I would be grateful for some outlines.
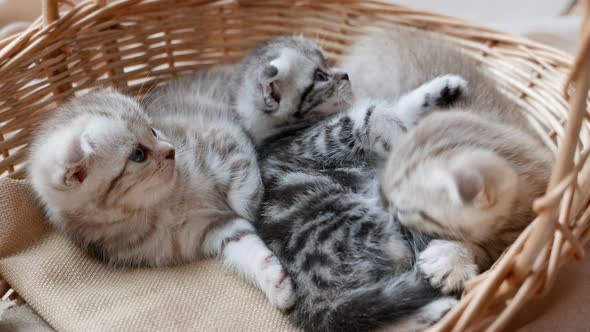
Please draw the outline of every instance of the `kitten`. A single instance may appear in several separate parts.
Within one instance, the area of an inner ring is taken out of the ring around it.
[[[420,257],[421,268],[435,286],[442,287],[444,292],[460,292],[464,283],[481,271],[487,270],[535,217],[532,208],[532,201],[544,193],[553,161],[551,152],[547,150],[534,138],[524,131],[503,123],[492,121],[480,115],[475,108],[468,111],[450,111],[428,117],[403,139],[398,150],[393,152],[383,177],[383,191],[388,198],[393,212],[404,226],[447,241],[434,240]]]
[[[450,111],[436,113],[428,117],[407,135],[392,154],[381,177],[383,194],[392,211],[404,226],[440,239],[432,241],[427,249],[420,254],[419,265],[435,287],[440,287],[445,293],[460,292],[465,282],[491,265],[533,219],[532,202],[545,191],[553,159],[552,154],[543,144],[519,109],[496,89],[494,83],[478,70],[470,58],[452,49],[434,34],[408,29],[399,29],[375,33],[361,39],[343,61],[342,68],[346,69],[355,83],[354,96],[388,97],[394,98],[413,88],[416,83],[449,72],[458,73],[469,80],[471,93],[457,102]],[[386,85],[378,83],[383,81],[392,82]]]
[[[149,116],[141,105],[132,99],[110,89],[90,93],[62,105],[43,126],[31,145],[29,168],[30,181],[47,213],[50,222],[95,256],[113,265],[126,266],[162,266],[191,261],[209,256],[219,256],[232,269],[260,288],[274,306],[283,309],[290,307],[293,301],[292,287],[279,262],[256,234],[251,222],[262,193],[262,185],[254,148],[243,129],[226,113],[212,111],[208,106],[191,105],[188,109],[179,103],[163,111],[149,110]]]
[[[510,123],[519,128],[530,131],[531,135],[536,135],[533,129],[529,129],[529,123],[520,110],[505,96],[496,89],[496,83],[478,70],[473,59],[452,48],[444,36],[415,29],[398,27],[390,28],[386,31],[376,31],[360,38],[342,58],[339,68],[346,71],[354,83],[352,87],[354,98],[388,98],[395,99],[426,81],[447,73],[458,73],[468,81],[471,93],[455,102],[453,108],[466,109],[476,106],[492,120]]]
[[[467,83],[460,77],[448,75],[436,78],[411,91],[394,101],[359,100],[347,111],[309,127],[269,138],[262,146],[259,158],[265,190],[260,216],[254,221],[259,234],[277,256],[293,281],[297,299],[291,315],[296,324],[308,331],[364,331],[384,327],[407,331],[421,331],[439,319],[457,300],[443,296],[418,273],[413,262],[416,254],[426,246],[429,238],[406,232],[380,203],[376,167],[395,149],[400,138],[436,105],[444,107],[465,93]]]
[[[187,105],[199,104],[206,105],[218,112],[232,111],[256,145],[271,136],[297,128],[308,126],[334,113],[345,110],[350,106],[352,93],[351,86],[346,73],[330,67],[321,48],[314,42],[302,36],[284,36],[271,39],[260,44],[243,59],[239,64],[222,66],[197,73],[196,75],[175,79],[153,94],[157,95],[163,93],[170,98],[152,98],[156,108],[168,108],[168,103],[181,101]]]
[[[314,42],[301,36],[274,38],[260,45],[242,61],[235,74],[232,88],[232,103],[246,130],[253,138],[257,145],[267,138],[285,131],[308,126],[334,113],[348,109],[352,98],[352,91],[347,73],[330,67],[322,51]]]

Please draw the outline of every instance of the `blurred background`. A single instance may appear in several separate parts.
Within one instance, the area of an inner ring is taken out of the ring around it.
[[[463,18],[472,22],[522,35],[570,53],[574,53],[576,49],[579,24],[575,0],[489,0],[485,1],[461,0],[391,0],[387,1],[409,7]],[[21,30],[40,14],[40,6],[41,0],[0,0],[0,40],[5,36]]]

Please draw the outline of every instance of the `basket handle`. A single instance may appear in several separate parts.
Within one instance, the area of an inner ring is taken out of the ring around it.
[[[41,0],[42,7],[42,11],[43,23],[46,26],[50,24],[59,18],[58,1],[60,0]]]
[[[42,10],[43,24],[46,26],[59,19],[59,0],[41,0]],[[103,6],[106,4],[107,0],[94,0],[97,6]]]

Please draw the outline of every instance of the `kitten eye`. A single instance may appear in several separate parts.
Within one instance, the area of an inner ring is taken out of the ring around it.
[[[324,72],[318,69],[317,69],[314,74],[314,80],[317,81],[327,81],[328,79],[328,75]]]
[[[156,132],[153,128],[150,128],[152,133],[154,137],[158,137],[158,136]]]
[[[136,146],[129,156],[128,159],[134,162],[140,163],[144,162],[147,158],[146,154],[143,148],[139,146]]]

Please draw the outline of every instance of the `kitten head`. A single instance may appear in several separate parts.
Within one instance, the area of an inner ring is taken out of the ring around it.
[[[352,90],[347,74],[330,67],[321,49],[314,42],[300,36],[280,37],[266,42],[255,49],[242,63],[241,79],[235,103],[240,115],[246,123],[246,128],[256,139],[258,135],[268,136],[274,134],[280,128],[293,124],[308,123],[346,109],[351,102]]]
[[[176,174],[175,170],[174,149],[169,143],[165,142],[159,133],[150,126],[150,122],[139,105],[132,99],[112,90],[102,90],[75,99],[59,108],[36,137],[30,150],[29,176],[35,190],[45,205],[55,212],[67,210],[72,211],[89,206],[104,208],[120,207],[129,210],[141,208],[158,202],[171,192]]]
[[[470,239],[474,241],[485,241],[498,230],[503,228],[505,223],[510,222],[514,203],[518,196],[519,183],[517,173],[508,162],[494,152],[476,149],[476,150],[451,151],[449,156],[431,159],[418,166],[408,177],[399,181],[388,190],[387,196],[390,209],[404,226],[425,233],[455,239]]]

